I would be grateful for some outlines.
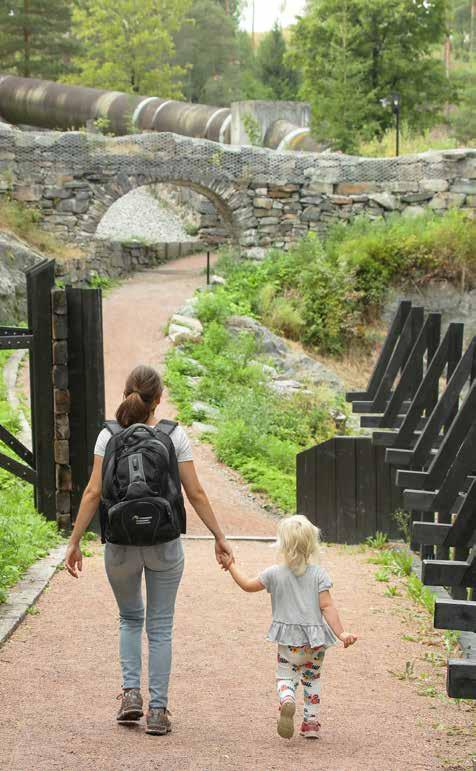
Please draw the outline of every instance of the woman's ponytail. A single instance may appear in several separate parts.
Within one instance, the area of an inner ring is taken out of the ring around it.
[[[127,379],[124,391],[124,399],[116,411],[116,419],[122,428],[126,428],[136,423],[147,423],[152,410],[152,406],[154,401],[158,402],[163,391],[163,385],[159,374],[154,369],[142,365],[135,368],[131,373]]]

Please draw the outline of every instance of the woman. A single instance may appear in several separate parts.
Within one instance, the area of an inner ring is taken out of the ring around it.
[[[149,645],[149,680],[150,702],[146,720],[148,733],[163,735],[171,731],[171,725],[167,706],[171,659],[172,630],[176,595],[183,571],[184,557],[180,538],[151,546],[117,545],[106,540],[105,551],[106,572],[119,607],[120,621],[120,656],[123,680],[122,702],[116,719],[121,723],[137,720],[143,715],[143,702],[140,690],[141,664],[141,640],[144,617],[144,608],[141,587],[143,571],[145,575],[147,603],[146,628]],[[215,537],[215,552],[218,563],[224,567],[233,558],[232,551],[217,521],[205,492],[198,479],[192,458],[191,445],[183,429],[177,425],[170,435],[178,461],[180,479],[189,501],[200,518]],[[146,366],[139,366],[132,371],[126,382],[123,401],[116,412],[116,419],[122,429],[138,423],[154,426],[158,423],[155,412],[160,402],[163,389],[161,378],[155,370]],[[111,437],[110,431],[105,427],[99,434],[94,451],[94,463],[91,477],[84,492],[66,553],[65,564],[70,575],[77,578],[82,568],[80,541],[99,506],[102,489],[102,466],[107,444]]]

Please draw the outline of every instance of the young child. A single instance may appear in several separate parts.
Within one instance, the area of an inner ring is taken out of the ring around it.
[[[280,710],[277,727],[278,733],[282,738],[291,738],[294,732],[294,717],[296,709],[296,691],[301,680],[304,690],[304,719],[299,733],[306,738],[317,738],[320,727],[318,712],[320,700],[320,679],[325,650],[340,639],[346,648],[356,642],[356,636],[344,630],[329,591],[332,585],[326,570],[312,563],[317,557],[319,542],[319,531],[305,516],[297,515],[282,520],[279,525],[277,544],[285,565],[274,565],[264,570],[258,578],[251,579],[243,575],[233,562],[226,566],[236,583],[246,592],[256,592],[265,589],[271,594],[273,616],[267,639],[278,643],[276,679]]]

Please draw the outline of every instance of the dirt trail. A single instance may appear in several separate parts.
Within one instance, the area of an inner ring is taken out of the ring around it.
[[[442,699],[419,696],[415,684],[398,680],[395,674],[405,669],[405,662],[419,658],[423,648],[401,637],[412,630],[407,601],[386,599],[381,585],[375,582],[363,555],[353,550],[335,547],[326,549],[322,560],[334,579],[336,600],[348,627],[360,636],[359,644],[347,651],[335,648],[328,653],[323,677],[322,736],[318,742],[280,740],[275,733],[274,646],[263,641],[271,613],[267,594],[245,595],[215,566],[210,542],[185,542],[186,571],[178,599],[171,697],[175,731],[167,738],[147,737],[142,728],[124,729],[113,722],[120,679],[117,655],[117,611],[104,573],[100,546],[87,561],[82,579],[74,581],[61,571],[38,604],[39,614],[29,617],[0,651],[0,769],[7,771],[51,771],[126,770],[201,771],[232,769],[239,771],[306,771],[317,767],[323,771],[413,771],[449,768],[460,771],[459,760],[470,756],[470,740],[462,732],[471,719],[469,712]],[[144,362],[161,367],[167,344],[162,332],[168,318],[203,280],[203,276],[188,272],[203,265],[203,257],[195,256],[156,271],[138,275],[110,293],[104,303],[108,414],[112,414],[121,394],[125,376],[134,364]],[[215,461],[209,448],[193,444],[198,471],[227,533],[273,534],[275,525],[232,473]],[[239,542],[235,550],[244,569],[253,574],[275,561],[273,549],[262,543]],[[431,665],[418,660],[415,672],[430,672]],[[204,532],[191,514],[190,533]],[[174,409],[165,399],[162,414],[171,417]]]

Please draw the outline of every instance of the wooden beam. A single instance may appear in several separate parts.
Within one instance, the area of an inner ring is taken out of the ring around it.
[[[0,336],[0,350],[29,349],[33,342],[33,335],[24,334],[22,335],[4,335]]]
[[[426,585],[432,586],[463,587],[476,588],[476,570],[471,563],[466,561],[434,560],[424,560],[422,564],[422,582]]]
[[[447,695],[453,698],[476,699],[476,659],[467,659],[450,659],[448,662],[447,685]]]
[[[8,471],[19,478],[24,480],[34,485],[37,479],[36,472],[28,466],[21,463],[0,452],[0,467]]]
[[[452,527],[452,524],[444,524],[419,521],[415,521],[412,526],[412,537],[413,541],[421,545],[442,545],[445,541]]]
[[[406,510],[429,511],[434,510],[433,506],[437,491],[406,489],[403,494],[403,505]]]
[[[476,602],[459,600],[454,600],[438,599],[435,604],[434,625],[435,629],[449,629],[453,630],[474,632],[476,628]]]
[[[31,467],[34,468],[34,457],[31,451],[26,447],[12,434],[3,426],[0,423],[0,440],[10,448],[13,452]]]

